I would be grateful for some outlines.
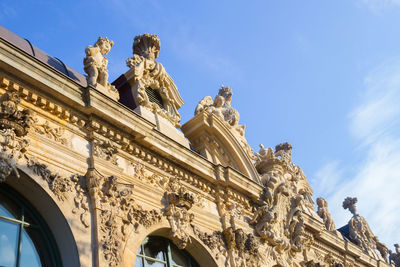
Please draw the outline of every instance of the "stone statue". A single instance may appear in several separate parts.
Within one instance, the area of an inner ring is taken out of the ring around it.
[[[87,81],[88,79],[88,84],[117,100],[119,99],[119,95],[117,90],[108,81],[108,71],[107,69],[108,61],[106,57],[104,57],[111,49],[114,43],[107,38],[99,37],[94,46],[87,46],[85,50],[86,56],[83,61],[84,65],[84,71],[88,74]]]
[[[389,250],[385,244],[379,241],[378,237],[376,236],[374,236],[373,240],[375,241],[377,250],[379,251],[383,259],[387,262],[388,262]]]
[[[328,209],[328,204],[327,202],[324,198],[320,197],[318,199],[317,197],[317,202],[318,208],[317,213],[322,219],[324,223],[327,230],[333,232],[337,229],[336,228],[332,217]]]
[[[359,246],[368,254],[376,259],[382,259],[382,257],[376,253],[377,245],[374,239],[375,235],[372,232],[365,218],[359,215],[356,208],[357,198],[347,197],[343,203],[343,209],[349,209],[353,216],[348,223],[349,231],[349,239],[354,243]]]
[[[200,101],[195,110],[195,115],[196,115],[204,110],[208,110],[210,112],[215,114],[220,117],[231,127],[237,131],[240,136],[244,136],[245,125],[238,125],[240,117],[239,112],[231,106],[232,92],[232,88],[225,86],[220,87],[218,95],[214,98],[214,102],[210,96],[205,97]]]
[[[394,264],[395,267],[400,267],[400,245],[398,244],[394,244],[395,249],[395,253],[393,253],[389,250],[390,253],[389,258],[389,263]]]
[[[162,64],[156,61],[157,57],[158,57],[161,45],[159,37],[154,34],[145,33],[145,34],[136,36],[134,39],[133,48],[133,57],[127,59],[126,63],[130,70],[131,75],[129,79],[133,79],[136,88],[135,91],[134,96],[139,105],[143,106],[157,113],[171,122],[175,127],[180,128],[180,124],[179,123],[181,118],[178,112],[178,108],[183,104],[183,102],[172,79],[166,71]],[[146,88],[150,88],[156,91],[160,96],[162,100],[162,109],[155,103],[151,102],[146,92]]]
[[[263,161],[266,161],[275,157],[274,152],[272,148],[266,148],[262,145],[264,144],[260,144],[259,146],[260,148],[258,153],[255,153],[256,160],[256,164]]]

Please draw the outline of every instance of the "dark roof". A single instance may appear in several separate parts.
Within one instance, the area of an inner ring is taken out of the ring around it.
[[[349,227],[347,223],[346,225],[345,225],[342,227],[338,229],[337,229],[342,235],[344,237],[349,240]]]
[[[73,80],[82,86],[87,88],[87,81],[85,76],[70,67],[66,65],[59,59],[51,56],[36,47],[32,45],[30,41],[19,36],[0,25],[0,38],[10,44],[21,50],[45,64],[60,72]]]

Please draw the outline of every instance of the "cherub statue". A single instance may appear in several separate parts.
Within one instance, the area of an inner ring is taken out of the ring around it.
[[[322,219],[324,223],[327,230],[332,232],[336,230],[336,228],[332,217],[328,209],[328,204],[326,200],[324,198],[320,197],[318,199],[317,197],[317,202],[318,208],[317,213]]]
[[[107,55],[114,43],[107,38],[99,37],[96,43],[92,46],[87,46],[85,50],[86,56],[84,59],[84,70],[88,75],[88,81],[89,85],[96,87],[97,83],[107,88],[109,84],[108,81],[108,69],[107,71],[108,60],[102,55]]]
[[[107,38],[99,37],[96,43],[92,46],[87,46],[85,50],[86,56],[83,61],[84,65],[84,70],[88,75],[87,79],[89,84],[110,97],[116,100],[120,99],[119,98],[119,94],[117,89],[112,85],[108,81],[108,71],[107,69],[108,61],[106,57],[104,57],[110,50],[114,43]]]

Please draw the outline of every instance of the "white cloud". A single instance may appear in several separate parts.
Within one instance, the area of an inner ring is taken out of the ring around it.
[[[385,11],[388,10],[393,7],[396,6],[400,7],[400,0],[357,0],[356,3],[360,6],[365,6],[369,9],[374,13],[377,14],[381,14]]]
[[[337,227],[340,227],[347,223],[351,216],[349,212],[344,210],[341,206],[345,197],[350,196],[358,198],[358,212],[367,219],[373,232],[391,248],[394,243],[400,242],[400,234],[398,230],[400,225],[400,201],[399,197],[400,185],[400,60],[392,60],[383,64],[370,73],[365,79],[365,87],[361,94],[360,101],[349,114],[350,123],[349,127],[351,132],[359,143],[360,147],[352,152],[361,154],[362,158],[361,162],[355,162],[349,167],[336,161],[331,162],[321,168],[316,174],[315,188],[316,193],[321,194],[326,197]],[[354,172],[353,176],[348,174]],[[333,186],[336,191],[332,191]]]

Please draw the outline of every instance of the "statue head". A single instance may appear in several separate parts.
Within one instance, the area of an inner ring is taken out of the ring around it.
[[[277,152],[282,150],[286,152],[291,153],[292,147],[290,143],[289,142],[286,142],[276,145],[275,149],[276,151]]]
[[[400,254],[400,245],[398,244],[394,244],[395,249],[396,253]]]
[[[356,207],[357,199],[356,197],[352,198],[351,197],[347,197],[343,202],[343,205],[342,205],[344,209],[349,209],[350,212],[354,215],[358,214],[357,213]]]
[[[225,101],[225,98],[220,95],[217,95],[214,99],[214,106],[218,108],[222,107]]]
[[[95,44],[96,47],[99,47],[100,51],[101,54],[105,55],[110,51],[112,46],[113,46],[114,42],[110,40],[106,37],[105,38],[101,37],[99,37]]]
[[[138,55],[150,60],[155,60],[158,56],[160,49],[160,41],[159,37],[155,34],[154,34],[144,33],[146,34],[136,36],[134,39],[133,48],[133,53]]]
[[[222,85],[220,89],[219,88],[219,92],[218,95],[223,96],[225,98],[226,102],[230,103],[232,96],[232,89],[230,87],[226,86],[224,86]]]
[[[318,198],[317,199],[317,203],[318,207],[328,207],[328,203],[327,202],[324,198],[320,197]]]

